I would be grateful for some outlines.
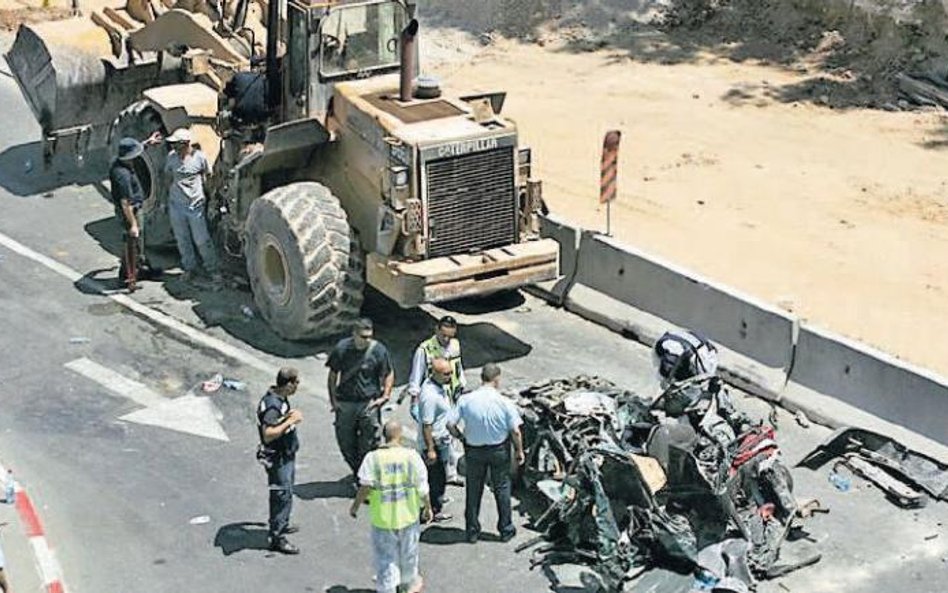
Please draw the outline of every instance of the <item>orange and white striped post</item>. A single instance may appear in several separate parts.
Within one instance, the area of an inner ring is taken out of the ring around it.
[[[612,130],[607,132],[604,138],[601,161],[600,192],[599,204],[606,204],[607,212],[607,235],[611,235],[611,204],[617,194],[617,177],[618,155],[621,136],[621,130]]]

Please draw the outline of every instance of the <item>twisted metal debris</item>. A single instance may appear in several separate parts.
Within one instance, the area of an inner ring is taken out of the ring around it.
[[[753,589],[756,578],[774,577],[819,560],[818,554],[794,564],[779,564],[779,552],[798,511],[789,471],[782,462],[773,427],[753,423],[735,409],[717,377],[703,376],[673,384],[653,403],[598,377],[581,376],[536,384],[518,393],[518,403],[523,411],[527,457],[522,479],[522,499],[542,536],[519,547],[520,551],[533,547],[532,567],[584,563],[596,572],[605,591],[620,592],[634,571],[658,565],[693,575],[723,592]]]

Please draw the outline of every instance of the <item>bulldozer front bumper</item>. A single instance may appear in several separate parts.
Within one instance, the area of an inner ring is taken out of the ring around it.
[[[478,254],[447,256],[415,262],[407,262],[377,254],[369,254],[367,261],[367,279],[369,284],[402,306],[407,307],[518,288],[527,285],[556,278],[559,272],[559,245],[550,238],[486,250]]]

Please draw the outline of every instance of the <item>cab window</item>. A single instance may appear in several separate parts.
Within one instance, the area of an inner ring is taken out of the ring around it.
[[[397,66],[399,62],[399,35],[405,24],[406,16],[402,7],[397,2],[363,5],[343,6],[333,10],[323,21],[320,28],[321,60],[320,72],[324,76],[334,76],[360,73]]]

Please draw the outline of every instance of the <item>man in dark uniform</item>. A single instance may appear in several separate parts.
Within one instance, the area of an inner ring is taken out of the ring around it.
[[[145,252],[144,229],[141,208],[145,199],[144,190],[131,162],[143,154],[145,145],[152,145],[161,142],[161,135],[156,132],[143,143],[133,138],[122,138],[118,145],[118,154],[109,171],[111,194],[117,218],[123,227],[123,253],[120,268],[119,278],[130,292],[137,289],[136,283],[140,274],[150,273],[155,275],[158,271],[147,267]]]
[[[296,527],[289,524],[295,477],[295,456],[299,446],[296,427],[304,418],[299,410],[291,408],[288,398],[296,392],[299,382],[299,374],[296,368],[284,367],[278,372],[275,385],[271,386],[259,403],[257,412],[259,435],[262,444],[257,456],[267,469],[269,492],[269,549],[286,554],[299,554],[299,549],[287,541],[285,536],[296,531]]]
[[[330,369],[328,380],[328,390],[332,409],[335,414],[335,430],[337,442],[344,458],[355,476],[366,454],[377,448],[379,441],[381,408],[389,401],[394,383],[394,370],[388,350],[384,345],[373,339],[373,322],[369,319],[363,318],[357,321],[352,336],[342,339],[335,347],[328,358],[327,365]]]

